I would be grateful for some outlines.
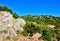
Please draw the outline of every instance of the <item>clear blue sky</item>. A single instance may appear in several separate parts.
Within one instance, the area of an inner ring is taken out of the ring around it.
[[[13,11],[19,13],[17,14],[21,16],[30,14],[33,15],[47,15],[60,16],[60,0],[0,0],[0,5],[6,6],[12,9]]]

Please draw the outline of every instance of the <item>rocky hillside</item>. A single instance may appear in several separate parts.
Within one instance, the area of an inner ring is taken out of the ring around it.
[[[13,15],[9,12],[5,11],[1,11],[0,14],[0,41],[40,41],[37,39],[41,36],[39,33],[37,33],[31,37],[27,36],[25,37],[21,34],[24,30],[23,27],[26,23],[24,19],[22,18],[16,18],[18,19],[13,18]],[[37,38],[36,39],[37,35],[39,35],[39,37]]]
[[[1,11],[0,14],[0,41],[7,41],[5,39],[8,37],[14,38],[14,36],[15,38],[18,34],[17,30],[18,31],[22,32],[23,30],[23,25],[25,25],[27,23],[23,20],[25,19],[19,18],[17,19],[13,18],[12,14],[10,14],[10,13],[5,11]]]
[[[43,15],[37,16],[39,15],[34,16],[30,15],[22,16],[16,15],[18,14],[14,12],[10,9],[5,6],[0,6],[0,41],[60,41],[60,17],[53,16],[49,15]]]

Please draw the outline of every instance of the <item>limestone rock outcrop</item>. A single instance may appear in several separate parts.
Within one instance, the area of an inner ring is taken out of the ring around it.
[[[13,18],[12,14],[10,14],[10,13],[5,11],[1,11],[0,14],[0,41],[5,41],[4,38],[5,40],[8,36],[12,37],[16,37],[17,35],[16,31],[18,30],[23,31],[23,26],[27,23],[23,20],[25,19],[20,18],[16,19]]]

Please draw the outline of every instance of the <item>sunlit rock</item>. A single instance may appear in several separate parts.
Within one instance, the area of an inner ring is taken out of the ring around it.
[[[47,27],[51,28],[55,28],[55,25],[48,24]]]
[[[40,33],[37,33],[33,34],[32,38],[37,39],[42,36]]]
[[[23,26],[27,23],[23,20],[25,19],[20,18],[16,19],[13,18],[12,14],[10,14],[10,13],[5,11],[1,11],[0,14],[0,41],[4,41],[4,38],[5,40],[7,36],[14,37],[18,36],[17,35],[17,31],[16,33],[17,30],[23,31]]]

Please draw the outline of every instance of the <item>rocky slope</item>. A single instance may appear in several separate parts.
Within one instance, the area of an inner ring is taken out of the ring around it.
[[[42,35],[38,33],[35,34],[31,37],[26,37],[20,34],[17,33],[21,32],[20,33],[23,31],[24,31],[23,26],[27,23],[23,20],[25,19],[20,18],[14,19],[16,18],[13,18],[12,14],[8,13],[10,12],[5,11],[1,11],[0,14],[0,41],[39,41],[38,38]],[[37,38],[36,39],[36,37],[37,37]]]
[[[13,18],[12,14],[10,14],[10,13],[5,11],[1,11],[0,14],[0,41],[7,41],[5,40],[8,36],[13,38],[17,36],[17,31],[20,30],[18,31],[23,31],[23,25],[25,25],[27,23],[23,20],[25,19],[20,18],[16,19]]]

